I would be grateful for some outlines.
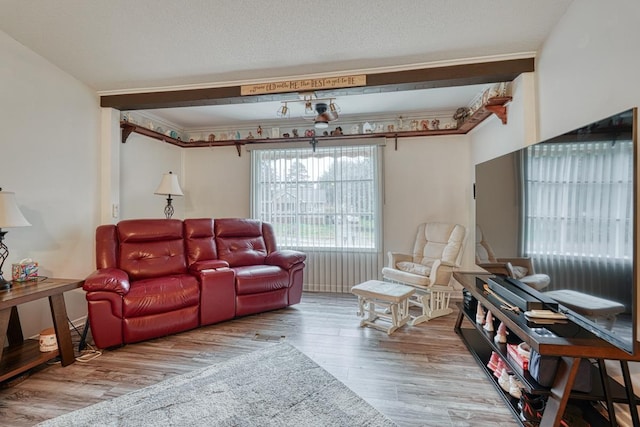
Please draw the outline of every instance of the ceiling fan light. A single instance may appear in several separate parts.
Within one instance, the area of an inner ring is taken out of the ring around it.
[[[329,107],[330,111],[336,115],[341,111],[340,107],[332,101],[330,101]]]
[[[278,110],[277,115],[278,117],[287,118],[289,117],[289,109],[286,103]]]
[[[325,129],[329,127],[328,121],[318,120],[317,119],[314,123],[314,127],[317,129]]]

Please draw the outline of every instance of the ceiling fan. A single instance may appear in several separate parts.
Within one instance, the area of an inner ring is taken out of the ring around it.
[[[282,101],[283,105],[278,110],[277,115],[282,118],[289,117],[290,111],[287,105],[290,102],[299,102],[304,103],[304,113],[301,117],[314,122],[315,129],[326,129],[331,121],[338,119],[340,108],[335,102],[335,98],[317,98],[315,93],[301,93],[299,101]]]
[[[329,127],[329,122],[338,119],[338,112],[336,104],[331,101],[330,100],[330,104],[328,104],[321,102],[315,104],[315,111],[317,114],[314,119],[314,127],[317,129],[325,129]]]

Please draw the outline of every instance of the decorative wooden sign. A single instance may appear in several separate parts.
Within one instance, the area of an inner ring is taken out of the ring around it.
[[[291,92],[307,91],[362,86],[366,86],[366,75],[352,75],[346,76],[311,79],[297,80],[291,80],[276,82],[247,85],[241,86],[241,96]]]

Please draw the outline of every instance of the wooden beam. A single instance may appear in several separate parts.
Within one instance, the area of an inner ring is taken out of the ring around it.
[[[101,107],[108,107],[120,110],[130,110],[164,108],[196,106],[211,105],[210,100],[219,99],[231,98],[240,96],[240,86],[184,90],[154,92],[116,95],[101,96],[100,101]]]
[[[366,89],[380,86],[397,85],[400,90],[415,89],[415,84],[422,84],[422,88],[457,86],[512,81],[521,73],[534,71],[534,58],[520,59],[428,68],[366,75]],[[167,91],[101,96],[99,105],[120,110],[132,110],[211,105],[224,99],[241,97],[241,86]],[[404,89],[401,85],[408,85]]]
[[[526,58],[524,59],[510,60],[480,63],[420,69],[367,75],[367,86],[375,86],[394,85],[412,83],[425,83],[425,87],[437,87],[458,86],[487,83],[494,83],[513,80],[521,73],[534,71],[534,58]]]

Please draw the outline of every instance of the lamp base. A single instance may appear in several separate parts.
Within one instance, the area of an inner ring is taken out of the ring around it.
[[[12,283],[11,282],[6,280],[0,275],[0,290],[7,290],[11,288],[12,287]]]

